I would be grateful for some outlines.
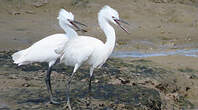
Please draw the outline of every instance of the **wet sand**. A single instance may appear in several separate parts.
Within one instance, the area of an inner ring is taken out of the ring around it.
[[[76,19],[88,25],[87,29],[88,33],[78,33],[80,34],[93,36],[105,41],[104,35],[97,25],[97,13],[100,8],[106,4],[110,5],[120,13],[120,17],[129,22],[130,26],[125,26],[131,33],[127,34],[117,27],[116,28],[117,42],[115,52],[131,52],[154,53],[167,52],[181,50],[196,50],[198,46],[198,1],[172,0],[173,1],[165,0],[127,0],[123,1],[119,0],[113,0],[109,1],[103,0],[98,1],[82,0],[61,0],[57,1],[47,0],[36,1],[26,0],[2,0],[0,6],[0,65],[0,109],[52,109],[63,109],[65,105],[65,83],[71,72],[72,68],[61,65],[57,65],[53,70],[52,83],[56,99],[64,103],[58,106],[49,104],[47,92],[44,81],[45,73],[47,68],[45,64],[36,64],[19,67],[13,64],[10,56],[14,51],[26,48],[35,42],[49,35],[57,33],[63,33],[59,26],[56,17],[60,8],[64,8],[74,13]],[[90,107],[97,109],[113,109],[117,110],[146,109],[188,109],[197,108],[198,104],[198,85],[198,68],[198,61],[197,57],[190,56],[190,52],[189,56],[185,56],[177,54],[164,56],[158,56],[139,58],[128,57],[122,58],[113,57],[105,64],[103,68],[95,71],[95,78],[93,82],[93,90],[91,106],[87,105],[88,75],[88,68],[85,66],[81,68],[74,78],[72,85],[72,103],[73,109],[90,109]]]

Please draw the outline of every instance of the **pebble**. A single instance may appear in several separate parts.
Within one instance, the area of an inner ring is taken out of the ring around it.
[[[130,83],[130,80],[119,77],[119,79],[123,85],[124,84]]]
[[[31,85],[27,83],[25,83],[21,85],[24,87],[29,87]]]
[[[100,81],[96,79],[94,82],[97,83]]]

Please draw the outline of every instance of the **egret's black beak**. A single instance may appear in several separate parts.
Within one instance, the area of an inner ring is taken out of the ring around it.
[[[119,23],[123,23],[129,25],[127,22],[121,19],[114,19],[114,20],[125,32],[129,33],[126,28],[125,28]]]
[[[69,21],[77,30],[75,31],[87,32],[86,30],[80,28],[78,25],[86,27],[88,26],[84,24],[79,22],[79,21],[72,20],[74,21],[69,20]]]
[[[76,21],[74,20],[73,22],[82,26],[86,27],[88,26],[84,24],[79,22],[80,21]]]

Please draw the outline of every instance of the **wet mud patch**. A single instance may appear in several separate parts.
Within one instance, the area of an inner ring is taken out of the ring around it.
[[[95,109],[103,109],[107,108],[112,109],[119,108],[120,105],[124,105],[120,108],[125,109],[139,108],[139,109],[143,108],[160,110],[161,106],[161,101],[159,92],[153,89],[151,89],[139,86],[116,85],[104,84],[93,84],[92,92],[91,97],[91,104],[90,106],[86,106],[86,102],[88,101],[88,95],[86,85],[86,83],[79,82],[78,84],[74,83],[72,85],[73,87],[71,91],[71,100],[73,109],[87,109],[91,107]],[[35,88],[17,88],[13,89],[10,89],[6,91],[2,91],[0,94],[0,97],[5,100],[10,101],[14,103],[13,108],[9,106],[9,101],[7,105],[9,109],[17,108],[20,109],[55,109],[53,108],[59,109],[63,108],[66,102],[65,101],[66,98],[64,88],[62,88],[58,90],[56,89],[57,98],[62,102],[62,104],[58,106],[52,105],[48,103],[49,98],[48,97],[47,92],[45,89]]]
[[[114,105],[119,104],[124,104],[123,109],[131,109],[135,107],[138,108],[142,108],[144,107],[148,109],[154,109],[158,110],[161,109],[161,101],[159,92],[153,89],[151,89],[139,86],[135,86],[119,85],[113,85],[107,84],[109,85],[100,85],[93,90],[93,94],[92,95],[94,99],[99,99],[104,101],[105,102],[110,101],[108,102],[113,102]]]
[[[38,109],[40,110],[45,109],[51,109],[55,108],[57,109],[61,109],[61,106],[58,106],[49,104],[49,99],[47,93],[48,92],[44,89],[36,88],[16,88],[14,89],[10,89],[7,91],[2,91],[4,92],[0,93],[0,97],[4,100],[6,100],[7,108],[11,110],[14,109],[26,109],[24,110],[31,109],[35,110]]]
[[[108,110],[114,109],[117,110],[145,109],[153,109],[157,110],[173,108],[177,109],[182,108],[193,108],[193,104],[187,100],[186,96],[181,91],[181,85],[177,85],[178,79],[174,78],[178,75],[173,71],[163,67],[155,63],[150,60],[140,59],[133,60],[129,59],[111,58],[104,65],[101,69],[96,69],[94,72],[94,78],[92,82],[92,92],[89,97],[88,90],[89,71],[87,66],[82,66],[79,70],[75,75],[71,85],[71,104],[73,109],[83,109]],[[2,66],[0,68],[0,85],[1,90],[0,95],[0,108],[8,109],[41,109],[48,109],[52,110],[57,109],[61,109],[65,108],[66,102],[66,89],[65,85],[68,77],[71,75],[72,69],[71,67],[66,67],[61,64],[54,66],[52,74],[52,86],[54,95],[56,100],[63,102],[59,105],[53,105],[49,104],[49,98],[45,84],[44,80],[47,67],[47,63],[35,63],[31,65],[27,65],[19,67],[12,63],[11,56],[14,51],[2,51],[0,54],[0,62]],[[187,70],[179,70],[185,72],[191,70],[185,69]],[[92,102],[89,105],[88,102]]]

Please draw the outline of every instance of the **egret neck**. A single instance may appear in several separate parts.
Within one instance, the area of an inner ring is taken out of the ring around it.
[[[65,25],[63,21],[59,21],[59,24],[63,30],[68,34],[66,35],[70,35],[66,37],[73,38],[74,38],[78,36],[77,32],[72,28],[68,25]]]
[[[116,39],[115,32],[114,28],[112,27],[106,19],[101,16],[100,18],[100,15],[98,19],[99,25],[104,32],[104,33],[106,37],[105,47],[107,52],[109,53],[109,56],[111,54],[114,48]]]

